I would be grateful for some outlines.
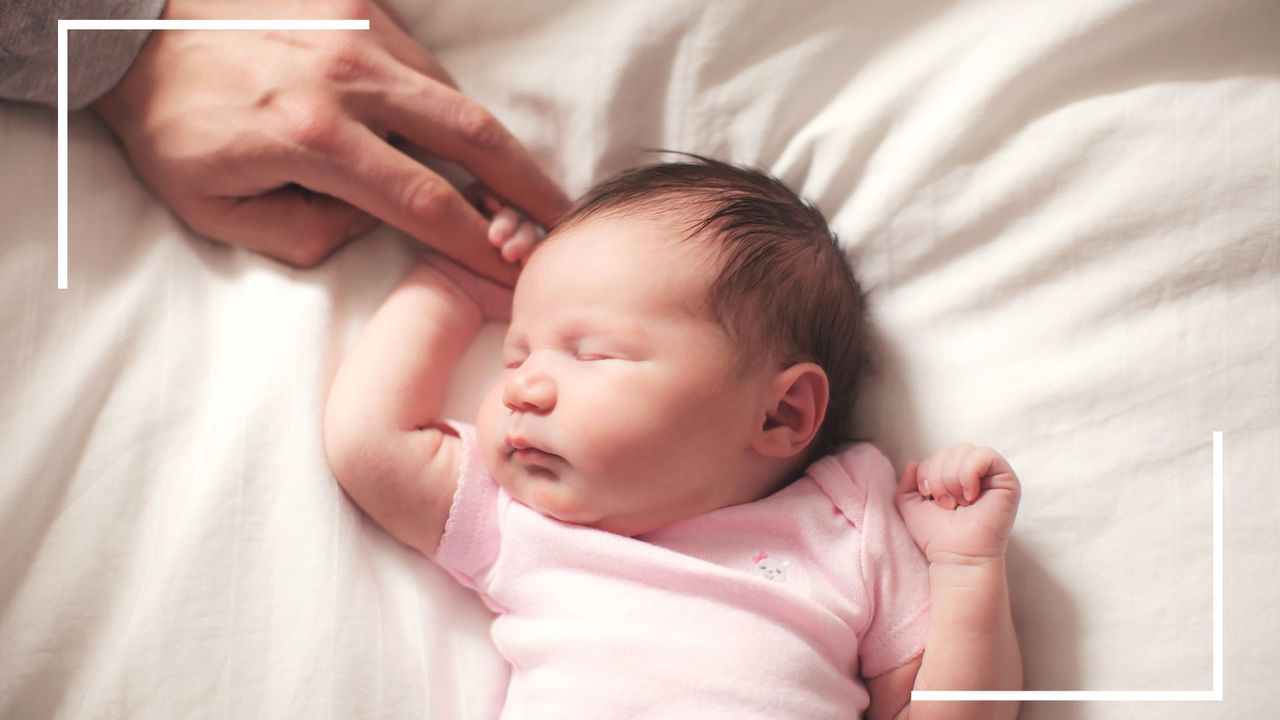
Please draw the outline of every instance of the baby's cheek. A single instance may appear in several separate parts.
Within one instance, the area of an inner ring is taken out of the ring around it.
[[[648,458],[666,439],[664,429],[670,426],[671,421],[662,408],[654,407],[649,398],[645,397],[646,390],[619,391],[614,387],[591,392],[594,396],[610,398],[605,407],[591,407],[589,412],[576,413],[584,420],[577,423],[581,439],[580,446],[589,450],[595,469],[601,471],[629,467]]]
[[[505,430],[502,424],[504,420],[501,399],[501,383],[495,383],[483,399],[477,413],[476,422],[477,439],[482,447],[487,447],[503,441]]]
[[[500,387],[495,385],[480,405],[476,419],[476,439],[483,459],[487,467],[494,476],[501,480],[506,478],[501,477],[505,458],[501,456],[505,435],[504,418],[501,404]]]

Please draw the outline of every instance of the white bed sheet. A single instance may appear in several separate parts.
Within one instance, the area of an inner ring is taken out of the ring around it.
[[[1211,431],[1226,433],[1225,703],[1028,703],[1023,718],[1263,718],[1273,712],[1280,664],[1280,492],[1275,481],[1280,458],[1280,6],[1273,1],[941,2],[403,2],[395,4],[413,33],[576,194],[611,172],[647,160],[641,147],[684,149],[771,169],[827,212],[871,294],[881,372],[870,384],[858,419],[897,463],[962,439],[995,446],[1010,458],[1026,486],[1010,557],[1011,591],[1030,690],[1198,690],[1211,688]],[[193,237],[139,185],[104,129],[85,115],[70,124],[70,289],[56,291],[56,133],[51,111],[4,105],[0,120],[0,717],[331,717],[483,718],[493,716],[504,664],[488,642],[484,607],[425,560],[395,544],[347,501],[327,471],[320,442],[320,408],[343,349],[414,258],[414,245],[386,228],[350,246],[317,271],[301,272]],[[468,354],[446,409],[467,419],[497,367],[498,327],[489,327]]]

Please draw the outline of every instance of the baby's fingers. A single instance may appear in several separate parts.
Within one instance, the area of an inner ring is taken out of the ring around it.
[[[929,479],[935,475],[934,467],[934,457],[929,457],[917,467],[918,483],[921,488],[920,492],[926,499],[932,499],[935,494],[935,489],[931,484]]]
[[[951,510],[960,505],[960,500],[963,496],[960,485],[950,467],[951,451],[944,451],[935,454],[926,460],[920,469],[923,476],[922,483],[927,491],[927,495],[932,496],[936,503],[944,509]]]
[[[965,498],[970,503],[976,500],[982,491],[982,482],[991,468],[993,451],[984,447],[971,449],[962,459],[958,468],[957,473],[962,484]]]
[[[488,240],[493,246],[501,248],[512,238],[521,223],[520,215],[511,207],[502,207],[495,213],[488,230]]]
[[[1006,459],[991,447],[980,447],[973,450],[963,461],[961,472],[966,478],[966,482],[971,482],[975,488],[975,494],[985,489],[1019,490],[1019,484],[1016,475]]]
[[[979,493],[979,486],[977,480],[971,479],[967,473],[962,472],[967,458],[971,457],[975,447],[969,443],[962,443],[947,451],[943,472],[958,504],[963,507],[971,504],[977,497]]]
[[[918,493],[922,496],[926,495],[918,471],[918,464],[913,461],[909,461],[904,468],[902,476],[898,488],[898,495],[909,495],[913,493]]]
[[[523,221],[512,235],[504,244],[501,249],[501,253],[504,259],[509,262],[522,262],[527,259],[533,248],[540,238],[539,229],[530,221]]]

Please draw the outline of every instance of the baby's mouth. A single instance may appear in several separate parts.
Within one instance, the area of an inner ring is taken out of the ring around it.
[[[510,455],[517,460],[525,463],[542,465],[555,460],[562,460],[560,456],[535,448],[512,448]]]
[[[533,448],[513,448],[509,456],[519,465],[523,472],[532,477],[550,480],[559,480],[559,474],[555,467],[556,460],[563,463],[563,459],[557,455]]]
[[[508,436],[505,441],[508,456],[523,464],[550,469],[550,464],[556,461],[564,462],[564,459],[560,456],[533,445],[523,438]]]

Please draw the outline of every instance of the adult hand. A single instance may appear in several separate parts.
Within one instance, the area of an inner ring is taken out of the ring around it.
[[[491,191],[547,228],[570,206],[567,197],[495,116],[462,94],[446,71],[377,4],[368,0],[168,0],[165,19],[254,19],[259,18],[370,19],[370,31],[154,31],[125,78],[91,107],[119,136],[135,169],[152,192],[196,232],[303,267],[314,265],[343,243],[384,220],[487,277],[511,285],[517,272],[486,239],[489,222],[445,180],[392,145],[402,139],[466,168]]]

